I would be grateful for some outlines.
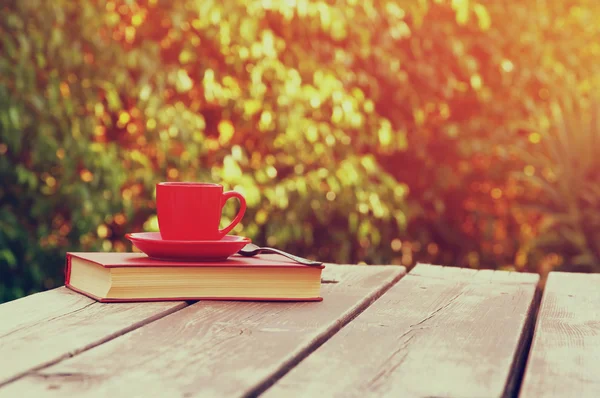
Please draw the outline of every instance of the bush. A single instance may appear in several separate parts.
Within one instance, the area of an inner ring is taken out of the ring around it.
[[[243,222],[234,231],[256,241],[326,261],[411,264],[418,260],[462,266],[537,270],[539,259],[554,251],[530,245],[545,213],[518,208],[515,204],[526,203],[539,189],[513,175],[532,166],[521,153],[536,153],[552,97],[568,88],[585,95],[596,77],[597,31],[593,3],[582,2],[578,7],[530,0],[516,4],[508,1],[333,2],[195,1],[191,0],[11,2],[0,5],[0,302],[61,284],[65,251],[83,250],[131,250],[124,233],[155,229],[154,184],[166,180],[214,181],[245,193],[249,207]],[[234,214],[235,207],[226,205],[223,224]]]
[[[597,100],[579,96],[564,95],[553,104],[550,116],[551,122],[547,130],[543,131],[540,150],[536,153],[525,153],[521,155],[530,166],[518,176],[528,185],[530,190],[538,192],[536,199],[524,204],[542,216],[536,237],[527,242],[532,254],[548,253],[546,261],[540,261],[544,271],[554,270],[589,272],[600,272],[600,126],[598,118],[599,109]]]

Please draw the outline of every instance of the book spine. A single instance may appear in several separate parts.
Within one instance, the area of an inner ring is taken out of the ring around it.
[[[64,273],[65,275],[65,286],[70,287],[71,266],[71,261],[72,257],[70,253],[67,253],[66,258]]]

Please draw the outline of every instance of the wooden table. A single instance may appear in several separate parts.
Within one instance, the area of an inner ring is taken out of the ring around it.
[[[210,301],[102,304],[62,287],[0,305],[0,397],[134,397],[218,397],[241,396],[290,397],[353,397],[374,396],[407,397],[589,396],[600,397],[600,275],[550,274],[537,315],[539,298],[538,275],[497,271],[482,271],[420,264],[407,274],[402,266],[380,266],[328,265],[323,274],[323,302],[297,303],[226,302]]]

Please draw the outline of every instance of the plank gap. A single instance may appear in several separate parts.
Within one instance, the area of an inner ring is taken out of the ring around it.
[[[503,395],[505,397],[518,397],[521,387],[530,351],[534,333],[535,326],[539,312],[542,294],[542,286],[538,285],[535,293],[530,311],[527,316],[525,325],[520,338],[521,346],[517,348],[517,351],[511,373]]]

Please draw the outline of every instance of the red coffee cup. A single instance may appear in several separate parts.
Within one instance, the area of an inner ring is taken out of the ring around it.
[[[233,191],[223,192],[223,186],[218,184],[187,182],[161,182],[156,185],[156,199],[158,223],[161,236],[164,240],[220,240],[240,222],[246,210],[246,200],[240,193]],[[223,229],[219,229],[222,209],[226,201],[235,196],[240,202],[240,209],[231,224]]]

